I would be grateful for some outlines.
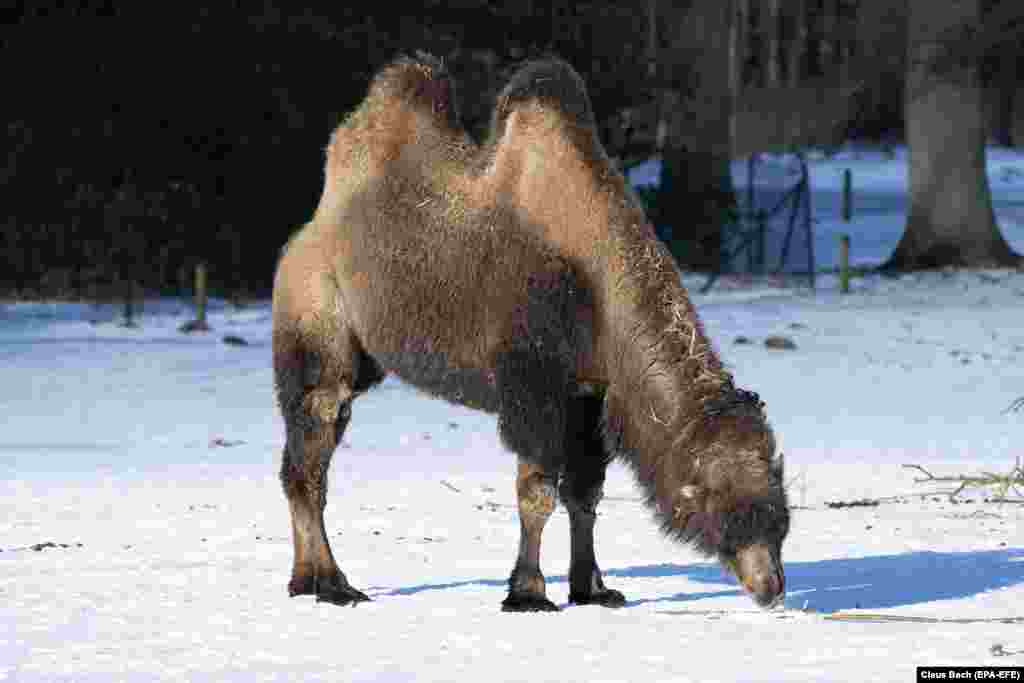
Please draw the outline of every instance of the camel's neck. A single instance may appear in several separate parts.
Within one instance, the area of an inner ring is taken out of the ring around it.
[[[657,238],[620,173],[612,169],[599,147],[588,153],[556,139],[531,141],[518,155],[496,161],[495,168],[508,170],[515,182],[508,185],[517,205],[523,206],[527,224],[578,266],[593,297],[593,340],[588,361],[580,372],[593,372],[606,389],[606,427],[612,448],[632,465],[652,501],[669,516],[680,489],[700,479],[694,459],[679,455],[698,442],[706,408],[732,392],[733,383],[707,338],[669,251]]]
[[[492,165],[499,196],[511,197],[527,225],[574,264],[593,297],[594,342],[588,370],[600,376],[591,378],[622,392],[642,392],[661,420],[680,395],[694,396],[731,381],[710,345],[684,288],[671,255],[657,237],[622,175],[614,169],[598,143],[587,149],[572,143],[555,127],[518,136],[518,144],[498,145]]]
[[[608,424],[626,453],[645,461],[643,468],[672,465],[663,456],[674,450],[691,426],[699,422],[708,404],[732,389],[732,379],[717,356],[679,279],[679,275],[666,248],[654,239],[627,238],[613,240],[612,275],[606,289],[605,335],[610,342],[604,350],[608,387]],[[685,483],[685,473],[661,472],[657,478],[660,483],[677,488]]]
[[[609,380],[636,386],[640,380],[656,377],[652,385],[660,387],[667,386],[672,393],[682,391],[688,395],[698,391],[705,384],[713,390],[730,380],[704,331],[696,310],[681,282],[680,274],[667,248],[643,226],[618,226],[608,240],[605,256],[607,272],[603,286],[607,309],[608,327],[617,343],[620,369],[611,366]]]
[[[689,528],[700,520],[701,501],[685,492],[696,490],[729,490],[734,498],[755,500],[769,494],[768,466],[775,449],[774,437],[755,394],[738,390],[711,345],[665,249],[654,241],[626,242],[618,247],[624,267],[617,271],[620,279],[611,296],[610,309],[614,341],[608,354],[608,385],[605,409],[606,439],[613,453],[632,467],[639,483],[666,530],[683,538],[697,538],[714,530]]]
[[[684,293],[682,297],[661,306],[662,315],[654,314],[634,302],[619,303],[626,317],[643,319],[617,324],[605,404],[605,439],[613,456],[630,465],[649,504],[653,507],[665,530],[681,537],[695,537],[695,532],[680,527],[688,524],[688,514],[700,511],[698,502],[687,497],[686,491],[712,487],[712,482],[732,481],[737,490],[756,498],[763,491],[765,456],[774,453],[773,436],[755,395],[735,389],[731,375],[722,366]],[[676,297],[679,293],[667,288],[648,292],[650,296]]]

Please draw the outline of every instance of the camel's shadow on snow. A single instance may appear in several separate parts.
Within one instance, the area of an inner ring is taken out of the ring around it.
[[[787,589],[786,606],[793,608],[807,607],[825,613],[854,608],[871,609],[904,606],[934,601],[970,597],[980,593],[1024,583],[1024,547],[997,550],[957,553],[918,552],[857,558],[785,563]],[[694,603],[711,598],[743,595],[735,581],[715,563],[701,563],[692,565],[660,564],[606,569],[604,573],[609,587],[622,589],[629,597],[630,587],[615,581],[616,577],[636,579],[680,576],[701,583],[715,584],[721,588],[705,592],[687,592],[655,598],[628,601],[626,608],[649,603]],[[508,585],[504,579],[478,579],[439,584],[425,584],[378,592],[378,596],[400,596],[472,586],[491,586],[504,590]],[[567,582],[567,575],[546,576],[549,585]]]

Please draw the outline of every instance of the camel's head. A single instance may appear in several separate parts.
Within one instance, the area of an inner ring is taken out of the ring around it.
[[[680,492],[677,522],[684,537],[694,542],[702,553],[714,556],[735,576],[746,591],[760,606],[770,608],[782,602],[785,590],[785,579],[782,561],[782,545],[789,531],[789,512],[783,482],[783,461],[781,457],[770,461],[762,474],[754,470],[737,470],[739,460],[722,460],[711,464],[704,484],[683,486]]]
[[[789,515],[784,493],[780,489],[781,494],[761,500],[754,499],[741,502],[723,517],[722,539],[716,551],[719,560],[738,580],[745,590],[759,606],[768,608],[781,604],[785,593],[785,577],[782,559],[782,546],[789,529]],[[782,464],[780,459],[777,471],[781,483]]]
[[[789,511],[784,483],[784,465],[782,456],[775,457],[776,445],[773,432],[764,416],[762,403],[755,393],[730,388],[719,396],[705,402],[695,430],[677,442],[680,450],[673,459],[683,484],[671,495],[672,515],[666,522],[666,531],[684,541],[692,543],[704,555],[717,557],[760,606],[769,607],[778,604],[784,596],[785,583],[781,550],[789,529]]]

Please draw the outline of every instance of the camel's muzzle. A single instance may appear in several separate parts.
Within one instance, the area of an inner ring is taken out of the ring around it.
[[[774,607],[782,602],[785,592],[785,579],[780,554],[765,544],[754,544],[741,549],[734,556],[725,561],[726,566],[733,572],[741,584],[760,607],[767,608]]]

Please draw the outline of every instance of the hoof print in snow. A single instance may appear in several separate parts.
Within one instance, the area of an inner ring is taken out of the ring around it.
[[[192,320],[182,324],[179,328],[179,332],[187,334],[198,332],[205,332],[211,329],[205,321],[196,320]]]
[[[865,499],[847,501],[825,502],[826,507],[833,509],[839,509],[857,507],[877,507],[880,503],[880,501],[876,499]]]
[[[68,549],[74,547],[84,547],[81,543],[72,544],[48,542],[41,542],[28,547],[35,552],[39,552],[45,549],[58,549],[56,548]]]
[[[231,440],[220,437],[216,437],[209,442],[210,448],[221,447],[226,448],[241,445],[245,443],[243,440]]]
[[[227,345],[238,346],[247,346],[248,342],[243,338],[236,335],[227,334],[222,338],[222,342]]]
[[[777,335],[766,337],[764,344],[768,349],[785,350],[794,350],[798,347],[790,338]]]
[[[1006,650],[1004,646],[1000,643],[995,643],[990,648],[990,654],[997,657],[1011,656],[1024,654],[1024,650]]]

